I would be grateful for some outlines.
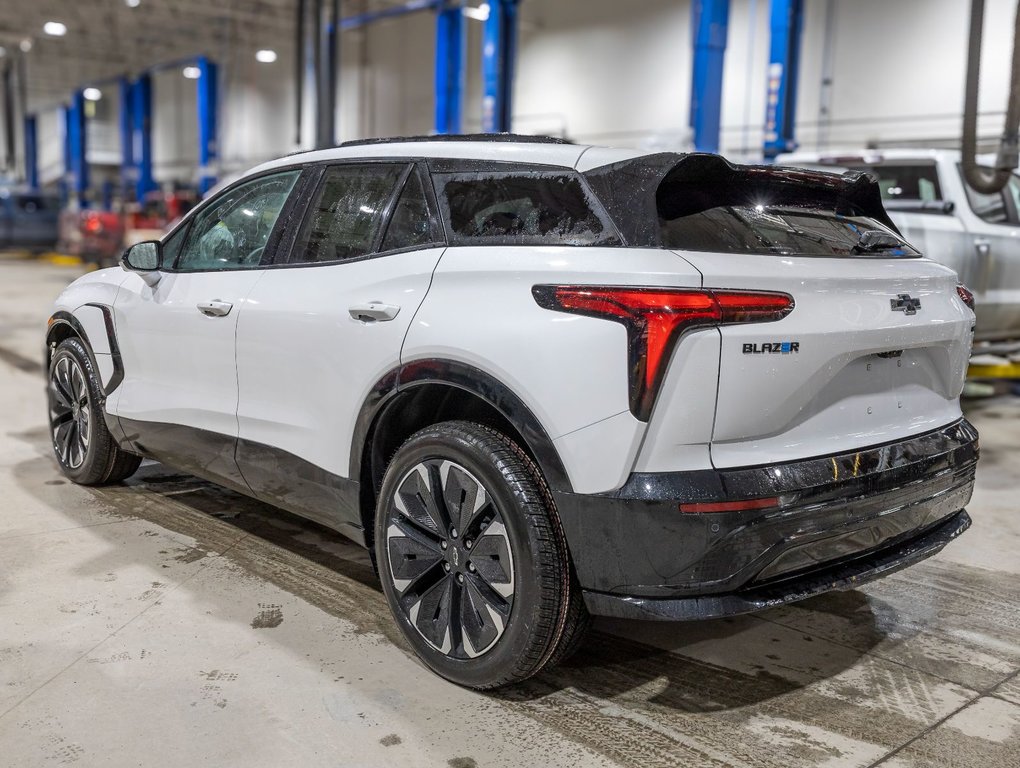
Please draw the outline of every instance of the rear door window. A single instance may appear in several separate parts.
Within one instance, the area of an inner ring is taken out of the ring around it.
[[[582,246],[619,244],[619,238],[598,202],[591,196],[576,173],[559,171],[496,170],[466,173],[434,173],[437,195],[451,245],[561,245]]]
[[[439,242],[441,238],[438,224],[431,212],[425,189],[420,174],[414,170],[407,179],[401,192],[386,230],[380,250],[384,251],[402,250]]]
[[[407,174],[407,163],[365,163],[332,166],[327,169],[307,213],[300,233],[292,250],[289,262],[298,264],[335,262],[359,258],[377,251],[387,210],[397,190],[398,182]]]

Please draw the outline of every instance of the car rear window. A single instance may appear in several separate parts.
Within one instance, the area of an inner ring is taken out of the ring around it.
[[[670,219],[660,218],[660,230],[663,246],[671,249],[728,253],[771,253],[784,255],[835,256],[918,256],[918,252],[882,224],[868,217],[839,215],[834,211],[804,206],[758,204],[717,206],[695,213]],[[879,247],[862,245],[862,239],[869,230],[887,236],[887,242]]]
[[[599,204],[588,192],[577,174],[539,171],[487,171],[466,173],[438,173],[434,175],[438,196],[451,245],[561,245],[582,246],[619,244],[619,238]]]

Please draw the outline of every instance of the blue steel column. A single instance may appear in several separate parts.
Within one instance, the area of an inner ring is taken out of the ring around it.
[[[483,86],[482,123],[484,132],[510,132],[512,124],[512,95],[517,43],[518,11],[518,0],[489,0],[490,13],[484,24],[482,51]]]
[[[440,134],[458,134],[462,132],[463,95],[465,84],[466,26],[463,14],[463,1],[459,0],[440,8],[437,14],[435,78],[435,133]]]
[[[130,191],[136,180],[135,175],[132,127],[132,104],[133,90],[130,81],[126,78],[120,78],[119,83],[119,131],[121,151],[121,176],[122,194],[125,200],[130,196]]]
[[[692,0],[693,54],[690,111],[690,125],[693,130],[693,139],[695,150],[701,152],[719,152],[723,69],[728,30],[729,0]]]
[[[796,100],[800,53],[800,44],[803,21],[803,0],[771,0],[771,34],[764,144],[764,156],[771,160],[781,153],[794,150],[797,146],[795,137]]]
[[[131,107],[132,157],[135,169],[136,200],[141,201],[147,193],[155,188],[152,166],[151,133],[152,117],[152,87],[150,74],[142,74],[131,88]]]
[[[37,121],[35,115],[26,115],[24,122],[24,136],[23,145],[25,160],[25,173],[26,183],[32,190],[39,187],[38,166]]]
[[[88,165],[86,156],[87,146],[85,106],[85,101],[83,92],[79,90],[72,95],[71,103],[66,113],[67,127],[67,167],[68,177],[71,183],[71,192],[75,197],[82,208],[87,207],[87,201],[85,195],[88,189]]]
[[[198,123],[199,145],[199,192],[204,195],[216,182],[215,166],[218,156],[217,133],[218,75],[218,65],[202,56],[197,63],[200,73],[198,81]]]

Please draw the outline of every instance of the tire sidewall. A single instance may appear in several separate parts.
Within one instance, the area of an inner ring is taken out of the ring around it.
[[[511,482],[476,441],[464,439],[461,435],[440,432],[435,428],[428,428],[409,439],[396,454],[387,469],[378,499],[375,530],[375,546],[381,583],[395,619],[405,637],[422,660],[438,674],[459,684],[474,687],[488,687],[514,667],[531,642],[530,629],[538,624],[541,596],[538,580],[541,554],[539,544],[529,527],[519,500],[522,493],[531,501],[542,500],[534,483]],[[404,614],[392,582],[386,536],[387,519],[391,502],[399,483],[416,464],[429,460],[449,460],[461,465],[479,480],[500,511],[511,544],[515,581],[514,603],[506,629],[493,648],[475,659],[461,660],[448,657],[428,644]]]
[[[108,459],[107,452],[102,449],[105,425],[103,407],[103,394],[100,390],[94,365],[91,356],[81,341],[76,338],[68,338],[61,342],[57,347],[51,358],[47,382],[47,397],[49,437],[54,456],[63,474],[74,482],[87,481],[104,473],[107,469],[106,464]],[[54,442],[51,418],[53,376],[57,363],[66,356],[79,365],[85,378],[87,393],[87,406],[89,410],[89,441],[84,461],[76,468],[70,467],[62,458]]]

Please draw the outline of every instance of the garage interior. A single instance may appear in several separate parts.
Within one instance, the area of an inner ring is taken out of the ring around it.
[[[0,502],[0,766],[523,766],[1020,766],[1020,525],[1015,494],[1020,485],[1020,325],[975,351],[962,409],[982,436],[970,532],[925,562],[855,589],[732,618],[676,624],[597,619],[594,633],[570,661],[509,689],[481,694],[446,683],[417,661],[393,624],[368,552],[325,527],[149,461],[124,484],[89,489],[67,482],[57,470],[46,421],[42,340],[55,295],[81,274],[116,263],[125,245],[159,235],[212,190],[259,163],[294,152],[376,137],[510,132],[646,150],[718,152],[733,162],[769,163],[802,156],[845,164],[906,151],[916,159],[961,150],[971,7],[963,0],[312,0],[0,0]],[[998,153],[1010,89],[1017,3],[986,0],[975,130],[978,156]],[[1020,196],[1003,202],[1002,232],[1020,243]],[[987,296],[1019,286],[987,284]]]

